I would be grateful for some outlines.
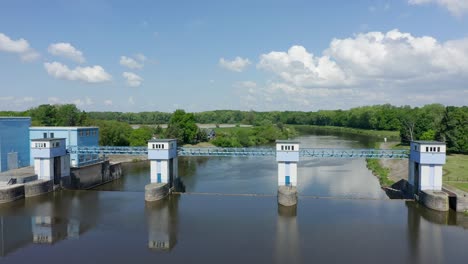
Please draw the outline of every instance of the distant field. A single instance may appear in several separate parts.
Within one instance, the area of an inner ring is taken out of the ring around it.
[[[200,128],[216,128],[217,124],[198,124],[197,122],[197,126]],[[238,125],[234,124],[218,124],[219,128],[234,128]],[[136,129],[142,126],[157,127],[158,125],[137,125],[139,124],[130,126],[134,129]],[[159,124],[160,127],[163,128],[167,128],[167,124]],[[242,124],[238,126],[241,127],[253,127],[250,125],[242,125]]]
[[[447,155],[447,162],[443,168],[444,172],[443,177],[444,184],[446,184],[460,189],[468,192],[468,155],[456,154],[451,155]]]

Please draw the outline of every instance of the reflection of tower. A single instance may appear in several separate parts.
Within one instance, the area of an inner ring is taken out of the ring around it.
[[[297,205],[290,206],[286,206],[278,205],[278,213],[276,233],[276,255],[275,259],[277,263],[300,263],[301,261],[299,239],[299,235],[297,223]]]
[[[67,237],[68,223],[61,219],[48,216],[32,216],[32,225],[33,243],[39,243],[52,244],[57,241],[61,240]]]
[[[146,203],[145,210],[148,228],[148,248],[156,250],[171,250],[177,242],[178,213],[178,201],[180,197],[179,195],[172,195],[164,199],[150,203]]]
[[[408,210],[407,219],[407,232],[408,236],[409,248],[410,263],[444,263],[444,247],[442,235],[442,224],[447,224],[448,216],[448,212],[439,212],[423,207],[412,201],[407,201],[406,204]]]

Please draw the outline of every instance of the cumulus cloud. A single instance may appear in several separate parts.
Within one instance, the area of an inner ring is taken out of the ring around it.
[[[58,79],[62,79],[75,81],[76,80],[91,83],[97,83],[109,81],[112,79],[112,76],[105,71],[101,66],[97,65],[90,67],[78,67],[71,69],[67,66],[58,62],[45,62],[44,66],[48,74]]]
[[[120,61],[120,65],[127,67],[131,69],[139,69],[143,68],[144,65],[143,64],[138,62],[134,59],[129,57],[123,56],[121,56]],[[140,59],[142,58],[141,56]],[[146,57],[145,58],[146,60]]]
[[[65,43],[61,42],[62,43],[58,43],[50,44],[47,51],[53,55],[62,57],[73,60],[74,61],[78,63],[84,63],[85,59],[82,52],[74,47],[69,43]]]
[[[13,40],[13,39],[2,33],[0,33],[0,51],[1,51],[18,54],[23,61],[32,61],[37,59],[40,55],[35,50],[31,48],[28,42],[24,39]]]
[[[105,100],[104,101],[104,105],[109,106],[113,105],[113,101],[109,99]]]
[[[437,4],[446,8],[454,15],[458,17],[462,16],[463,15],[468,12],[468,1],[464,0],[408,0],[408,3],[412,5],[419,5],[433,3]]]
[[[141,84],[143,80],[143,78],[142,78],[136,74],[131,72],[124,72],[122,75],[126,80],[127,85],[131,87],[139,87]]]
[[[231,61],[223,59],[225,58],[220,58],[219,63],[220,67],[230,70],[230,71],[241,72],[249,65],[252,63],[246,57],[245,59],[238,56],[233,60]]]
[[[372,32],[357,35],[352,38],[340,39],[334,39],[321,56],[315,56],[301,46],[293,46],[286,52],[272,52],[261,55],[257,67],[266,71],[271,72],[287,83],[303,87],[335,87],[359,85],[369,81],[406,82],[424,79],[441,79],[459,75],[468,76],[468,38],[440,43],[434,38],[426,36],[420,37],[415,37],[408,33],[403,33],[397,30],[393,30],[386,33]]]
[[[450,104],[463,104],[459,98],[463,96],[468,80],[468,38],[441,42],[430,36],[415,36],[395,29],[387,32],[371,32],[359,34],[349,38],[333,39],[328,47],[319,55],[315,55],[308,51],[302,46],[292,46],[288,51],[275,51],[261,55],[257,68],[272,74],[272,79],[263,86],[248,91],[261,92],[255,95],[249,94],[250,98],[258,97],[257,101],[267,99],[293,102],[293,105],[314,106],[326,108],[348,107],[366,104],[384,103],[405,104],[415,104],[439,102]],[[433,95],[431,98],[418,96],[429,92]]]

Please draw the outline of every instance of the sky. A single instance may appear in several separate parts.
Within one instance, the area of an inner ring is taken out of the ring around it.
[[[84,111],[110,111],[131,112],[154,111],[171,112],[178,108],[193,112],[222,109],[253,110],[257,111],[288,110],[313,111],[329,109],[346,109],[366,105],[384,104],[420,106],[433,103],[462,106],[468,103],[468,0],[340,0],[317,1],[309,0],[238,0],[234,1],[182,0],[163,1],[77,0],[71,1],[47,0],[0,0],[0,110],[24,110],[43,104],[60,104],[73,103]]]

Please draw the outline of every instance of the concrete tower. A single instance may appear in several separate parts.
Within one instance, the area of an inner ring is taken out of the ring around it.
[[[54,185],[60,184],[61,177],[70,176],[70,158],[66,151],[65,138],[40,138],[40,139],[31,139],[31,153],[34,159],[34,166],[35,172],[38,176],[38,180],[52,181]]]
[[[299,160],[299,142],[286,140],[277,140],[276,143],[276,158],[278,165],[278,204],[285,206],[295,206],[297,203],[297,164]]]
[[[151,183],[168,183],[171,188],[174,181],[178,174],[177,173],[178,168],[177,163],[177,139],[153,139],[148,142],[148,159],[150,160],[151,172]]]
[[[416,193],[427,190],[436,191],[442,191],[442,168],[446,161],[446,147],[445,143],[432,141],[413,141],[410,145],[411,149],[409,163],[409,182],[413,187]]]

